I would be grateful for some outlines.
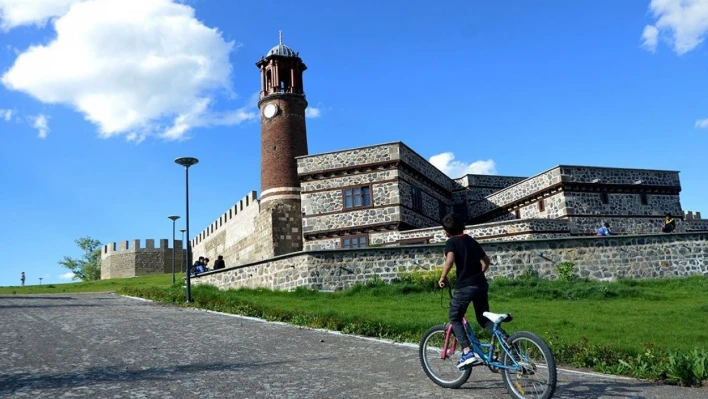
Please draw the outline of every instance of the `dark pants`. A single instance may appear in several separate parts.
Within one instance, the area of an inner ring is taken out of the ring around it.
[[[476,319],[479,325],[491,332],[494,324],[490,320],[483,316],[483,313],[489,311],[488,292],[488,283],[485,281],[479,284],[457,288],[450,304],[449,314],[449,318],[453,328],[455,336],[463,348],[471,345],[462,323],[462,319],[465,315],[471,301],[474,307]]]

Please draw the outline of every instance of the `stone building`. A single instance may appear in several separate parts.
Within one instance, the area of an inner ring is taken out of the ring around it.
[[[678,232],[708,230],[708,220],[702,219],[699,212],[684,212],[681,206],[679,172],[673,171],[558,165],[533,176],[468,175],[450,178],[404,143],[395,142],[309,155],[305,115],[307,105],[303,75],[307,67],[297,52],[283,44],[281,34],[279,43],[257,62],[261,84],[259,107],[261,118],[261,194],[251,191],[188,242],[193,257],[204,256],[214,259],[223,254],[227,267],[263,261],[295,252],[436,243],[445,239],[439,223],[445,214],[454,212],[467,218],[467,232],[479,239],[499,241],[563,238],[592,235],[604,223],[610,223],[614,235],[657,233],[667,212],[679,221]],[[108,270],[115,267],[118,254],[104,251]],[[155,270],[162,270],[161,264],[155,262]],[[109,270],[105,278],[117,275]]]

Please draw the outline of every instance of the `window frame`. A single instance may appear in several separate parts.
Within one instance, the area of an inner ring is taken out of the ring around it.
[[[352,235],[340,238],[340,249],[360,249],[365,248],[369,246],[369,239],[368,234],[359,234],[355,235]],[[356,240],[357,247],[351,247],[352,240]],[[364,245],[360,246],[362,237],[364,240]],[[349,241],[349,246],[345,246],[345,241]]]
[[[373,206],[373,191],[371,185],[361,185],[348,187],[342,189],[342,193],[343,209],[346,210],[356,209],[369,208]],[[347,205],[347,199],[349,198],[351,202],[350,206]],[[360,194],[354,194],[358,190]],[[358,199],[359,201],[359,205],[356,205]],[[368,197],[368,204],[366,203]],[[348,191],[351,194],[347,194]]]

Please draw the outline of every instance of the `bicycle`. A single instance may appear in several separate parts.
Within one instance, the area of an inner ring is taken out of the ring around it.
[[[483,364],[468,366],[458,369],[456,364],[461,356],[454,356],[458,344],[450,323],[434,326],[423,334],[419,348],[419,354],[422,367],[428,377],[439,386],[446,388],[458,388],[466,382],[471,374],[473,367],[486,366],[494,373],[501,373],[504,384],[509,394],[513,397],[519,399],[533,398],[548,399],[552,397],[556,389],[557,375],[555,359],[547,343],[538,335],[529,331],[520,331],[512,334],[505,340],[498,327],[503,323],[510,322],[514,319],[509,313],[501,314],[486,311],[483,315],[494,323],[489,344],[480,342],[467,320],[463,317],[463,325],[471,343],[471,349],[483,360]],[[548,376],[546,382],[540,385],[540,393],[533,396],[526,396],[527,390],[517,381],[512,382],[513,375],[532,378],[545,369]],[[523,355],[521,348],[522,342],[530,342],[546,360],[545,366],[540,366],[527,355]],[[433,360],[438,360],[447,368],[452,370],[452,376],[448,378],[438,374],[432,369]],[[451,289],[447,283],[449,296],[452,300]],[[439,334],[443,335],[437,340],[433,339]],[[459,355],[463,348],[459,345]]]

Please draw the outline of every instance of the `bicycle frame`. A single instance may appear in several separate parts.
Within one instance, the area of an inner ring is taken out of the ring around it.
[[[507,369],[513,371],[519,370],[519,365],[504,344],[499,345],[505,353],[513,360],[514,364],[510,366],[505,365],[497,361],[493,361],[495,339],[502,343],[500,332],[498,330],[498,324],[494,325],[491,338],[490,343],[482,343],[478,340],[466,318],[463,316],[463,325],[467,333],[471,343],[471,349],[476,353],[484,360],[486,365],[492,367],[500,369]],[[451,324],[449,324],[446,331],[445,339],[443,349],[441,353],[441,360],[454,354],[457,341]],[[484,350],[486,348],[486,354]]]

